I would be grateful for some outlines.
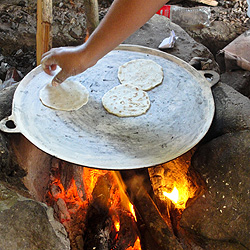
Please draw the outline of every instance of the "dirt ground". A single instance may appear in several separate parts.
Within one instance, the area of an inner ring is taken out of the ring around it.
[[[27,74],[30,70],[36,66],[36,42],[35,38],[36,30],[36,2],[29,0],[2,0],[0,6],[0,79],[5,82],[7,70],[12,67],[17,69],[21,77]],[[190,36],[210,49],[213,54],[214,54],[245,31],[250,29],[250,21],[246,14],[247,12],[247,4],[246,0],[231,0],[229,1],[219,0],[217,7],[211,7],[211,26],[201,31],[191,29],[185,29]],[[82,1],[78,0],[64,0],[66,1],[53,0],[53,47],[69,45],[76,45],[83,42],[86,32],[85,26],[86,22]],[[174,0],[167,3],[186,7],[207,6],[196,2],[199,0],[187,1]],[[101,20],[108,10],[112,0],[99,1],[99,16]],[[223,34],[215,34],[214,31],[219,28],[224,30]],[[216,27],[212,26],[216,23]]]

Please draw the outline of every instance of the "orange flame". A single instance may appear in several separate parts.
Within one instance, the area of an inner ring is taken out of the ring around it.
[[[115,227],[117,232],[119,232],[120,228],[120,222],[118,221],[114,223]]]
[[[132,246],[126,249],[127,250],[141,250],[141,246],[139,237],[137,237],[137,240],[135,242],[133,248]]]
[[[92,194],[98,180],[100,176],[107,175],[107,179],[112,182],[110,190],[110,214],[112,217],[114,229],[117,234],[120,230],[120,220],[119,213],[117,209],[125,209],[130,212],[133,216],[135,221],[137,221],[135,211],[133,206],[130,202],[126,193],[124,184],[118,173],[113,172],[115,171],[100,170],[88,168],[84,167],[82,175],[82,181],[81,185],[83,185],[84,194],[80,193],[82,189],[79,190],[79,185],[73,178],[68,188],[66,190],[60,180],[61,179],[56,179],[52,182],[50,192],[53,200],[57,202],[62,201],[63,205],[59,209],[62,215],[60,219],[63,224],[68,227],[68,221],[70,221],[72,214],[76,214],[78,210],[79,211],[83,212],[82,208],[87,208],[93,197]],[[140,241],[139,236],[133,245],[125,250],[141,250]]]
[[[137,220],[135,212],[134,207],[129,201],[129,206],[131,214],[134,216],[135,220],[136,222]]]
[[[75,182],[74,178],[71,182],[70,186],[66,191],[60,180],[57,180],[52,183],[57,186],[58,186],[59,190],[58,192],[53,195],[53,197],[56,201],[57,200],[60,198],[64,199],[66,203],[67,202],[70,202],[76,204],[80,206],[84,204],[84,203],[80,197],[79,196]]]
[[[105,170],[101,170],[86,168],[84,168],[83,175],[84,186],[85,188],[86,197],[89,199],[91,198],[93,190],[99,177],[99,176],[104,175],[108,172]]]
[[[171,193],[168,193],[164,191],[163,194],[168,198],[175,204],[179,203],[178,202],[179,194],[179,192],[176,187],[174,187]]]
[[[165,191],[163,191],[163,195],[172,201],[176,208],[181,209],[185,209],[186,207],[186,203],[191,196],[189,190],[186,186],[181,186],[177,188],[175,185],[171,193],[169,193]]]
[[[87,42],[87,40],[88,40],[90,35],[88,29],[86,32],[85,40],[83,41]]]

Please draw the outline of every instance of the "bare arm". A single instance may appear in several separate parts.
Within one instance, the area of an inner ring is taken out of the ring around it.
[[[50,75],[58,64],[63,70],[56,76],[52,82],[53,85],[60,83],[68,77],[82,72],[93,65],[107,53],[116,47],[152,17],[166,2],[166,0],[115,0],[105,17],[94,32],[92,34],[86,43],[76,47],[66,47],[53,49],[43,55],[42,63],[44,70]]]

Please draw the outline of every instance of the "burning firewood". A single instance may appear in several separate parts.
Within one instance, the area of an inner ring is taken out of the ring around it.
[[[164,220],[155,204],[147,191],[144,186],[143,181],[143,177],[140,175],[138,175],[138,171],[125,171],[127,172],[122,172],[122,176],[127,188],[127,190],[131,199],[147,228],[150,233],[155,241],[158,245],[160,249],[167,250],[176,249],[174,250],[179,250],[183,249],[181,245],[175,236],[172,229],[170,225]]]
[[[115,185],[112,175],[111,176],[109,171],[107,174],[99,177],[92,194],[93,198],[88,210],[87,214],[86,227],[86,231],[84,234],[84,249],[97,249],[104,250],[111,249],[126,249],[134,245],[138,235],[134,219],[131,213],[122,207],[120,206],[114,208],[116,209],[109,210],[113,203],[112,198],[112,186]],[[118,218],[119,225],[116,225],[116,221],[113,220],[113,218]]]
[[[112,222],[111,218],[109,217],[110,195],[110,190],[111,186],[108,181],[106,176],[100,176],[96,184],[92,194],[93,199],[89,206],[87,211],[86,226],[86,230],[84,234],[84,249],[99,249],[101,250],[108,249],[108,245],[110,240],[110,237]]]
[[[55,158],[51,162],[51,171],[49,189],[47,195],[47,204],[53,207],[59,219],[65,227],[70,239],[72,250],[83,250],[94,249],[105,250],[110,249],[133,250],[134,243],[138,241],[138,231],[134,215],[130,210],[129,201],[122,188],[122,186],[113,171],[99,170],[86,168],[65,162]]]

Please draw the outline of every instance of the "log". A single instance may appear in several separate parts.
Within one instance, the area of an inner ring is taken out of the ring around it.
[[[86,200],[86,196],[82,177],[83,175],[83,167],[66,162],[62,160],[55,158],[51,158],[50,177],[51,182],[49,186],[49,191],[47,195],[47,202],[49,203],[53,202],[54,199],[56,202],[59,197],[64,199],[67,206],[68,212],[72,212],[76,211]],[[71,207],[74,209],[71,211]]]
[[[108,180],[106,175],[99,177],[92,194],[93,195],[93,199],[91,203],[88,208],[86,219],[86,229],[84,235],[84,249],[95,249],[104,250],[108,249],[108,243],[110,239],[110,235],[112,222],[109,216],[110,198],[110,191],[111,185]]]
[[[127,190],[132,201],[144,223],[150,233],[155,241],[161,249],[168,250],[181,250],[183,249],[180,243],[175,236],[172,229],[170,225],[168,225],[161,215],[157,207],[144,186],[144,177],[140,174],[139,174],[138,170],[133,170],[129,171],[125,171],[121,173],[122,176],[127,188]]]
[[[39,65],[41,61],[42,54],[48,51],[52,46],[52,35],[51,26],[53,18],[52,13],[52,0],[37,0],[37,24],[36,45],[36,49],[37,65]]]
[[[111,247],[111,249],[121,250],[126,249],[132,246],[134,246],[135,242],[137,239],[139,233],[133,217],[132,214],[125,210],[122,209],[118,210],[117,208],[118,212],[120,221],[120,229],[118,233],[117,234],[116,240],[114,242]]]
[[[114,209],[110,209],[112,206],[111,202],[113,194],[111,186],[112,187],[116,186],[116,181],[115,183],[111,172],[109,172],[105,175],[98,176],[99,177],[92,194],[93,196],[93,200],[89,206],[86,218],[86,230],[84,234],[84,249],[96,249],[103,250],[110,249],[123,250],[133,246],[138,236],[138,230],[133,216],[129,210],[120,203]],[[120,226],[118,232],[115,227],[113,217],[119,218]]]

